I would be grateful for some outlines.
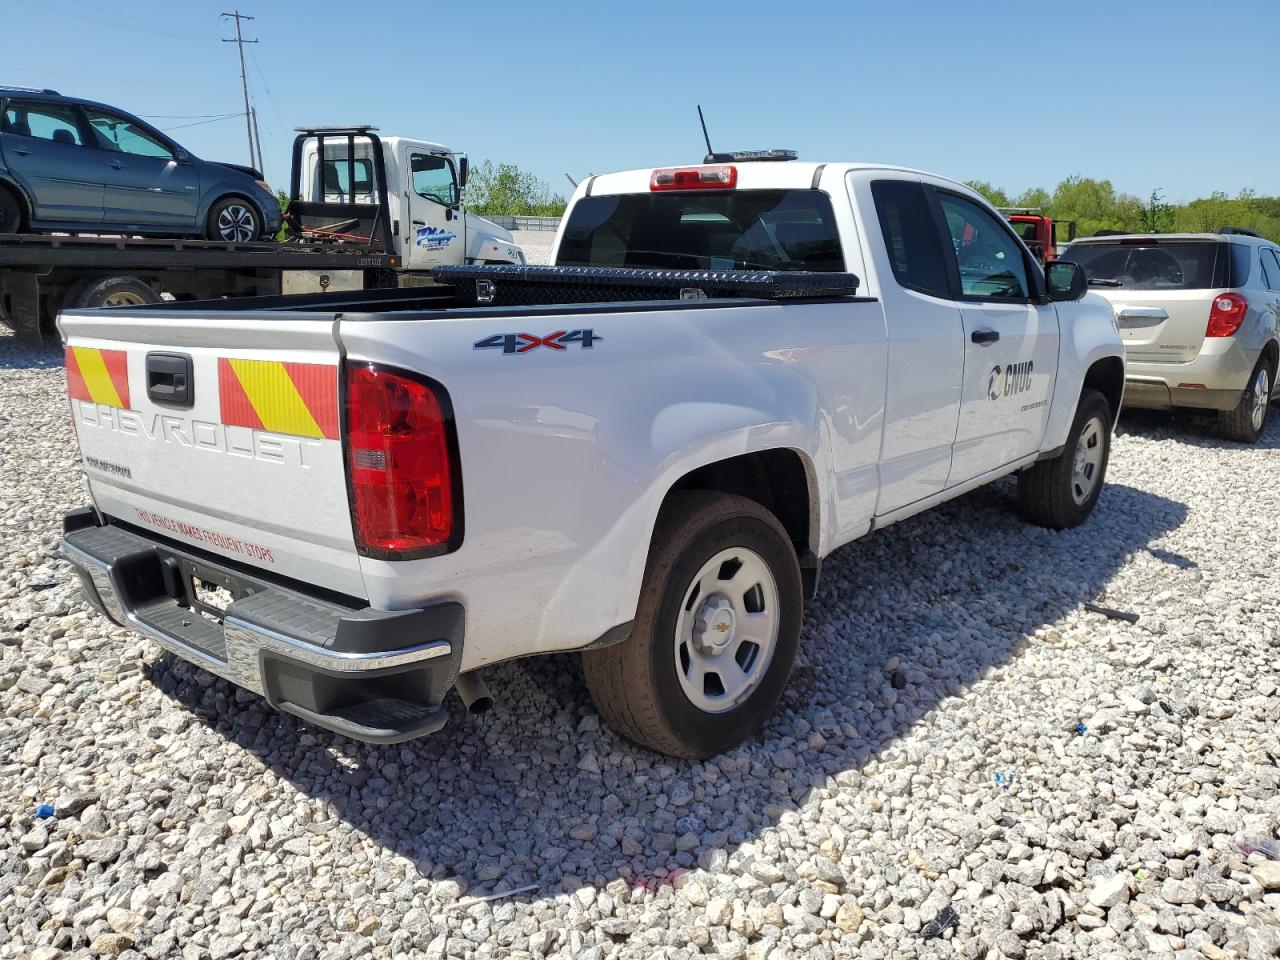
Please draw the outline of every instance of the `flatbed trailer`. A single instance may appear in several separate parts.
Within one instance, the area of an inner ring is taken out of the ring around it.
[[[256,242],[240,244],[184,239],[9,234],[0,236],[0,319],[28,343],[56,337],[53,325],[59,310],[65,307],[145,304],[171,298],[177,302],[222,297],[254,297],[333,289],[372,289],[397,286],[400,282],[401,256],[355,245]]]

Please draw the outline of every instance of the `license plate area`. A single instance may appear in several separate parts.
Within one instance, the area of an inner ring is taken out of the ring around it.
[[[179,564],[181,582],[184,586],[188,606],[203,617],[221,625],[230,603],[257,592],[254,588],[224,572],[181,557]]]

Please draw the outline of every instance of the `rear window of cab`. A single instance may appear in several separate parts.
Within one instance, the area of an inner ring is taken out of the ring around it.
[[[786,190],[681,191],[581,198],[573,207],[563,233],[557,258],[559,265],[686,269],[842,272],[845,266],[829,195],[813,189]]]

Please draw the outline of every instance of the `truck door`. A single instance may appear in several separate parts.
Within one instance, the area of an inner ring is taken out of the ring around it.
[[[200,200],[199,179],[192,163],[180,162],[174,149],[156,134],[127,117],[87,106],[84,111],[93,140],[89,151],[99,166],[104,182],[104,221],[113,224],[136,224],[190,228],[194,226]]]
[[[1059,339],[1057,316],[1053,304],[1040,304],[1032,278],[1033,265],[1003,219],[964,196],[939,189],[935,193],[950,238],[948,257],[958,290],[964,333],[964,388],[948,486],[956,485],[1038,451],[1044,432],[1056,373]]]
[[[32,200],[34,220],[98,223],[103,219],[103,179],[93,162],[93,152],[84,147],[84,133],[74,106],[46,101],[11,99],[4,104],[0,136],[4,162]]]
[[[410,245],[406,255],[406,267],[411,270],[427,269],[442,264],[459,264],[465,261],[466,241],[464,221],[459,209],[459,194],[457,170],[451,157],[409,147],[407,158],[407,191],[410,227],[406,235]]]
[[[960,311],[951,294],[943,243],[923,185],[919,180],[878,179],[869,184],[884,244],[869,244],[887,320],[888,350],[887,381],[880,469],[880,493],[875,514],[882,515],[944,490],[949,470],[960,407],[964,350]],[[861,208],[871,209],[865,199]]]

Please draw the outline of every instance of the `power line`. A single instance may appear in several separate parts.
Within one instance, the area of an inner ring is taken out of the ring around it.
[[[43,5],[77,17],[82,17],[132,33],[140,32],[172,38],[211,42],[218,38],[207,36],[165,30],[132,21],[125,21],[114,15],[109,18],[97,14],[89,10],[58,3],[42,0]]]
[[[254,17],[240,14],[237,8],[233,13],[222,12],[221,17],[233,17],[235,21],[236,36],[234,41],[225,38],[222,42],[235,42],[238,46],[244,102],[244,113],[250,153],[250,165],[260,169],[260,162],[255,160],[254,138],[250,106],[243,44],[248,43],[258,43],[257,39],[247,40],[243,38],[241,28],[241,20],[254,20]]]
[[[170,131],[207,124],[224,121],[228,119],[239,117],[240,113],[232,113],[227,115],[212,117],[208,119],[161,128],[165,131]]]

